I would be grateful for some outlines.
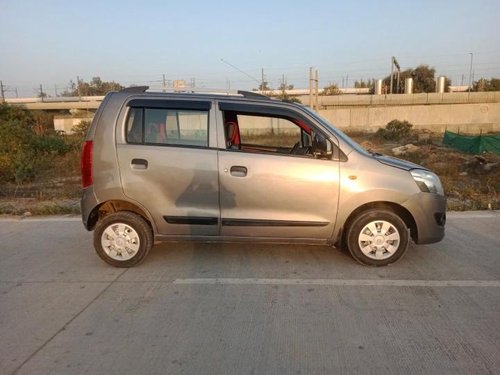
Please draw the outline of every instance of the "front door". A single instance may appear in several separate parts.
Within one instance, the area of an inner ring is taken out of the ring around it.
[[[315,158],[309,137],[315,131],[310,125],[282,115],[278,117],[272,114],[254,113],[233,109],[224,113],[224,122],[237,127],[237,131],[232,130],[229,134],[232,138],[227,140],[227,149],[219,152],[219,170],[222,235],[251,237],[327,239],[332,235],[337,211],[339,187],[339,161]]]

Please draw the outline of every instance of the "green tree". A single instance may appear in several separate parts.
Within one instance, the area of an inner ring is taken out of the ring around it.
[[[47,93],[45,92],[39,92],[37,95],[38,98],[45,98],[49,97]]]
[[[335,95],[340,95],[341,93],[341,92],[337,85],[333,84],[329,84],[331,85],[326,86],[323,91],[320,95],[326,96]]]
[[[500,79],[496,78],[492,78],[489,80],[482,78],[473,83],[473,91],[483,92],[486,91],[500,91]]]
[[[365,82],[362,78],[361,80],[358,81],[358,80],[355,81],[354,86],[356,88],[368,88],[369,86],[369,82]]]
[[[413,78],[414,84],[414,93],[431,93],[436,91],[435,69],[430,67],[427,65],[419,65],[416,69],[408,69],[401,72],[400,73],[399,87],[397,87],[397,74],[394,75],[392,93],[404,92],[404,86],[406,78]],[[390,87],[390,75],[384,78],[383,82],[385,86]],[[446,77],[445,91],[449,91],[449,86],[452,82]]]
[[[294,85],[292,84],[281,83],[279,87],[278,86],[278,90],[283,91],[287,90],[291,90],[294,89]]]
[[[92,78],[91,82],[86,82],[81,80],[75,85],[71,80],[69,84],[69,89],[61,94],[63,96],[101,96],[106,94],[111,91],[118,91],[124,88],[122,85],[113,81],[109,82],[102,81],[100,77],[97,76]]]
[[[360,81],[357,81],[356,79],[354,86],[356,88],[367,88],[369,89],[369,93],[373,94],[374,90],[374,79],[371,79],[365,82],[362,78]]]
[[[281,92],[277,97],[282,100],[286,102],[301,103],[299,99],[290,95],[285,91],[288,90],[292,90],[294,87],[294,85],[289,85],[285,83],[283,83],[279,86],[278,90],[282,91]]]
[[[270,91],[270,88],[267,81],[263,81],[260,85],[259,83],[258,90],[263,91]]]

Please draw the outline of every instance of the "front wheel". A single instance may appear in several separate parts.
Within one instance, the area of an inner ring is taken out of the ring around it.
[[[382,209],[373,209],[362,213],[357,216],[348,228],[346,242],[348,248],[354,259],[363,264],[374,266],[384,266],[393,263],[402,257],[408,249],[409,241],[409,232],[404,222],[398,215],[391,211]]]
[[[97,253],[104,261],[113,266],[118,267],[130,267],[138,264],[143,261],[149,252],[153,245],[153,235],[150,227],[146,221],[140,216],[132,212],[125,211],[111,214],[99,221],[94,232],[94,246]]]

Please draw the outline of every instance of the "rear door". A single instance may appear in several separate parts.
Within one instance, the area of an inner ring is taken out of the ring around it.
[[[211,132],[215,133],[215,118],[211,111],[212,103],[208,101],[186,100],[135,99],[128,102],[122,128],[117,135],[117,155],[124,194],[131,200],[141,205],[152,214],[159,233],[165,235],[219,235],[219,197],[217,151],[209,146],[216,141]]]
[[[319,132],[313,125],[296,116],[292,110],[288,113],[265,105],[253,106],[231,103],[219,103],[223,113],[223,124],[236,124],[238,129],[237,134],[231,133],[233,139],[226,139],[227,149],[219,151],[219,169],[222,236],[238,236],[278,238],[302,238],[325,239],[332,235],[337,210],[339,187],[339,160],[325,160],[316,158],[312,153],[310,138],[314,131]]]

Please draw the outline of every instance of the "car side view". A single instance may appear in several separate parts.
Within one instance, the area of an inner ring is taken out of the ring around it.
[[[406,253],[411,239],[417,244],[438,242],[445,236],[446,200],[439,177],[422,166],[366,151],[339,130],[305,106],[284,102],[251,92],[241,92],[237,94],[165,93],[148,91],[148,87],[134,87],[107,94],[97,112],[86,136],[81,159],[83,193],[81,203],[83,224],[89,230],[94,230],[94,246],[99,256],[109,264],[118,267],[131,267],[143,261],[156,241],[251,241],[258,242],[327,244],[346,247],[356,261],[366,265],[381,266],[395,262]]]

